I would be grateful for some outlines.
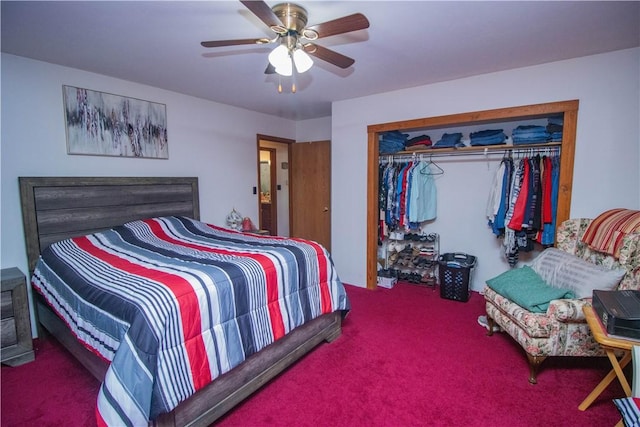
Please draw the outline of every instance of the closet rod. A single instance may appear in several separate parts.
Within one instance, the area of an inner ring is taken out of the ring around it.
[[[469,156],[476,156],[499,155],[503,156],[510,152],[514,155],[525,154],[540,154],[559,155],[561,150],[559,146],[545,147],[518,147],[516,148],[511,146],[498,149],[494,148],[485,150],[478,150],[468,151],[466,150],[439,152],[435,149],[432,151],[421,151],[413,153],[406,152],[386,154],[380,154],[380,160],[391,158],[395,160],[422,158],[444,157],[460,155]]]

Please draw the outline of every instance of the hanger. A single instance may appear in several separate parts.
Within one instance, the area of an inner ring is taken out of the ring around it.
[[[434,162],[432,161],[432,157],[431,154],[428,162],[422,169],[421,167],[420,173],[424,175],[442,175],[444,174],[444,170],[438,165]],[[432,165],[436,168],[436,172],[432,172],[430,166]]]

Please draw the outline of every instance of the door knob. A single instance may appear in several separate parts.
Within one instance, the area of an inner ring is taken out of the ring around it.
[[[327,212],[329,210],[328,207],[324,207],[323,210],[323,212]]]

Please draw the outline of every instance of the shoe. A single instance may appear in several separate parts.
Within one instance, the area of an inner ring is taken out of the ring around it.
[[[421,279],[421,283],[422,283],[428,286],[433,287],[435,286],[435,278],[428,273],[426,274],[424,274]]]
[[[411,273],[410,276],[409,281],[414,284],[419,284],[422,278],[422,276],[418,273]]]
[[[434,255],[435,254],[435,250],[432,248],[426,247],[422,247],[424,248],[420,248],[419,255],[421,256],[430,257]]]
[[[405,246],[406,247],[399,252],[406,255],[411,255],[413,254],[413,250],[411,245],[409,244]]]
[[[489,330],[489,327],[487,317],[483,315],[482,315],[478,317],[478,323],[486,329]],[[494,325],[493,328],[493,332],[501,332],[501,327],[497,325]]]

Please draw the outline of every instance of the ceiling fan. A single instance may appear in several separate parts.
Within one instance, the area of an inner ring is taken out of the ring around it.
[[[276,73],[285,76],[291,76],[294,72],[301,73],[306,71],[312,66],[313,62],[309,55],[337,66],[344,69],[352,65],[355,61],[351,58],[337,52],[314,43],[319,38],[342,34],[368,28],[370,21],[362,14],[358,13],[307,27],[307,11],[302,7],[293,3],[280,3],[270,8],[264,1],[241,0],[242,4],[246,7],[271,29],[276,34],[273,39],[266,38],[208,41],[201,42],[202,46],[207,48],[251,44],[267,44],[274,43],[278,45],[269,55],[269,64],[265,70],[266,74]]]

